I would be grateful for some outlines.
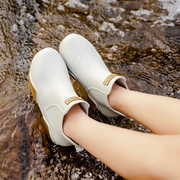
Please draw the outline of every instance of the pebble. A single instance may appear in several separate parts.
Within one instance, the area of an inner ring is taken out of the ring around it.
[[[27,17],[31,20],[34,20],[35,19],[34,16],[33,16],[29,13],[27,13]]]
[[[152,52],[156,52],[156,49],[152,48],[151,50]]]
[[[64,25],[60,25],[59,24],[58,29],[64,31],[65,30],[65,26]]]
[[[57,8],[59,11],[65,11],[65,7],[63,5],[59,4]]]
[[[45,23],[48,21],[46,19],[42,19],[42,22]]]
[[[18,32],[18,29],[17,24],[13,24],[12,28],[13,32]]]

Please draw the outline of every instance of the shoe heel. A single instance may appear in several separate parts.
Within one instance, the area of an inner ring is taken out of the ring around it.
[[[37,98],[36,100],[37,95],[36,91],[31,82],[29,75],[28,76],[29,86],[32,94],[36,102],[37,102]],[[51,139],[50,134],[48,126],[45,120],[44,121],[44,117],[42,123],[42,124],[44,127],[46,131],[46,133],[49,139],[52,141],[52,137]]]
[[[36,102],[37,102],[36,95],[37,95],[36,91],[31,82],[29,75],[28,74],[28,79],[31,92]]]

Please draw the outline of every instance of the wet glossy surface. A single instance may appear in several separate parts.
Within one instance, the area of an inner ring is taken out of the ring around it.
[[[48,140],[43,126],[41,113],[30,92],[27,80],[28,71],[32,58],[36,52],[45,47],[52,47],[58,50],[58,45],[63,38],[70,33],[79,33],[91,41],[103,58],[108,67],[111,71],[126,77],[129,88],[134,90],[173,97],[180,98],[180,57],[179,53],[180,47],[180,4],[178,0],[167,0],[125,1],[111,0],[103,1],[99,0],[95,1],[91,0],[27,0],[0,0],[0,179],[123,179],[85,151],[81,153],[77,153],[71,148],[63,148],[54,144]],[[149,130],[130,119],[121,117],[114,119],[108,119],[99,112],[91,102],[90,116],[100,121],[130,129],[146,132],[150,132]],[[72,79],[73,84],[78,94],[88,101],[87,95],[79,84]]]

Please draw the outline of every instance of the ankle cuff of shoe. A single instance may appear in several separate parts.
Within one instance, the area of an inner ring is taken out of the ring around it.
[[[124,88],[128,89],[127,85],[126,84],[126,79],[122,76],[120,76],[116,74],[112,74],[110,73],[104,80],[100,88],[93,87],[89,88],[89,89],[88,93],[91,99],[93,100],[97,107],[105,116],[110,117],[117,117],[121,115],[124,116],[123,114],[116,110],[112,108],[109,104],[109,102],[108,97],[112,90],[114,83],[116,83]]]
[[[65,104],[67,105],[71,105],[68,107],[68,110],[67,113],[74,105],[79,104],[83,111],[87,114],[88,114],[89,108],[89,104],[80,97],[72,96],[74,97],[71,97],[65,100]],[[63,130],[62,128],[62,133],[66,139],[70,142],[70,144],[74,145],[76,152],[80,152],[84,150],[85,149],[81,147],[81,146],[71,139],[64,134]],[[63,122],[62,123],[63,125]]]

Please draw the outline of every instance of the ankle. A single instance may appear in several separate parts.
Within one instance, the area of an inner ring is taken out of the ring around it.
[[[112,88],[111,93],[110,92],[108,99],[109,97],[109,103],[112,108],[117,110],[120,104],[119,103],[121,102],[122,96],[124,96],[126,91],[128,90],[124,88],[115,83],[114,84]]]
[[[71,138],[73,137],[71,137],[73,133],[73,129],[76,129],[77,131],[76,127],[78,123],[76,122],[79,121],[81,119],[82,119],[83,116],[86,115],[84,111],[83,111],[79,105],[80,104],[77,104],[72,107],[71,108],[65,116],[64,118],[63,127],[63,131],[66,136]]]

